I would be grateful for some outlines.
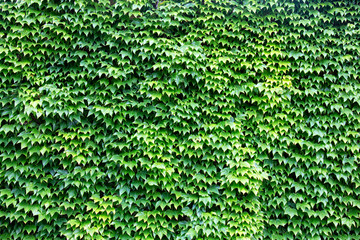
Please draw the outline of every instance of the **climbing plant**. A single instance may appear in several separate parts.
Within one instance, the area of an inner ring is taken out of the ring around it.
[[[359,102],[360,3],[356,1],[240,0],[161,1],[157,0],[122,1],[116,0],[76,1],[23,0],[19,1],[1,1],[0,7],[0,239],[355,239],[360,237]]]

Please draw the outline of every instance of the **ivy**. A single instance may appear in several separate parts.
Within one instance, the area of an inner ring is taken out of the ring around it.
[[[0,172],[0,239],[356,239],[360,234],[359,110],[359,72],[360,6],[358,1],[254,1],[207,0],[191,1],[170,0],[110,1],[27,0],[23,1],[1,1],[0,6]]]

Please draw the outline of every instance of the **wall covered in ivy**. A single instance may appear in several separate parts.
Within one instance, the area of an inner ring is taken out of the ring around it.
[[[360,61],[360,5],[358,1],[240,0],[161,1],[77,0],[73,1],[23,0],[0,2],[0,239],[281,239],[360,239],[360,171],[359,167],[360,91],[359,73]]]

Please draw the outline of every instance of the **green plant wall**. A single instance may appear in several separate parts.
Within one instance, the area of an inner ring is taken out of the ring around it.
[[[0,239],[277,239],[360,239],[360,173],[359,169],[360,89],[359,75],[360,59],[360,4],[356,1],[297,1],[293,0],[245,1],[120,1],[116,0],[70,1],[25,0],[21,1],[1,1],[0,9]]]

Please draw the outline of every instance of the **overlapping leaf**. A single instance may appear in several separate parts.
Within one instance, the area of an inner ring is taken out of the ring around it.
[[[0,106],[0,165],[0,231],[2,239],[350,239],[359,237],[359,107],[359,4],[355,1],[227,1],[39,1],[3,1],[0,5]]]

